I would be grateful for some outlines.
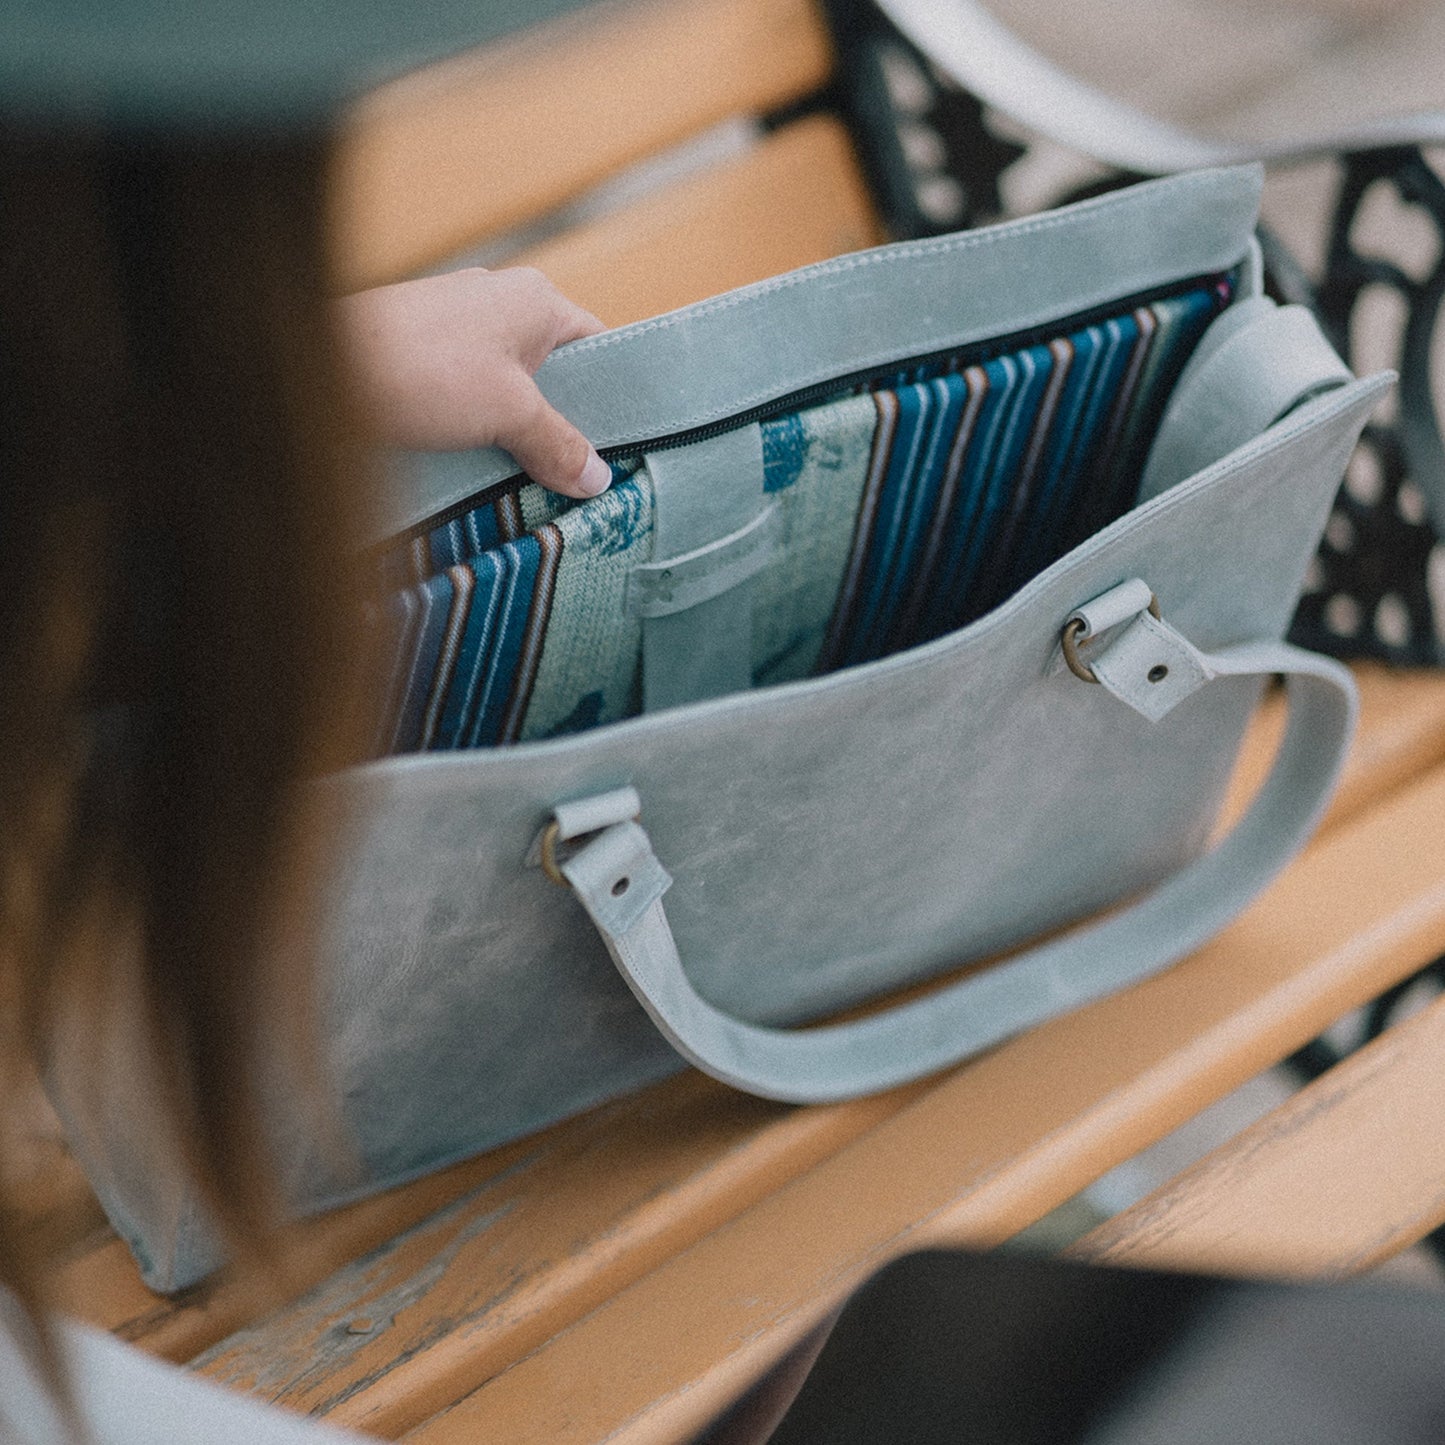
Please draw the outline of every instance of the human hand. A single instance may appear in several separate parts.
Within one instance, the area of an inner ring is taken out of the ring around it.
[[[544,399],[532,375],[556,346],[603,330],[600,320],[565,298],[542,274],[529,268],[467,269],[363,291],[339,300],[341,322],[361,383],[385,440],[395,445],[424,450],[456,450],[493,445],[505,447],[533,480],[558,493],[580,498],[596,495],[610,485],[610,469],[579,431]]]

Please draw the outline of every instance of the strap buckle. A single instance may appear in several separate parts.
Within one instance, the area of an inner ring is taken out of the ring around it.
[[[1083,682],[1098,685],[1102,682],[1093,669],[1079,655],[1079,643],[1094,632],[1087,618],[1076,613],[1069,618],[1061,631],[1060,640],[1064,660],[1070,671]],[[1163,621],[1156,595],[1151,593],[1147,605],[1147,610],[1156,620]]]

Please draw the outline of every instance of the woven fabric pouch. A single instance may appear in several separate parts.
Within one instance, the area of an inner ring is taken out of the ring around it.
[[[852,255],[561,349],[538,374],[545,391],[611,459],[615,485],[599,499],[573,504],[528,484],[502,452],[408,459],[375,537],[379,588],[366,614],[387,655],[376,761],[317,784],[318,801],[345,807],[355,829],[326,907],[327,1043],[361,1172],[348,1176],[278,1096],[275,1125],[299,1211],[322,1209],[485,1149],[693,1063],[742,1089],[794,1102],[845,1098],[920,1076],[1169,964],[1228,922],[1303,843],[1331,788],[1353,726],[1353,688],[1343,668],[1280,642],[1350,449],[1389,377],[1353,380],[1305,312],[1263,299],[1252,233],[1261,179],[1247,166],[1158,181],[1019,223]],[[155,1288],[185,1286],[219,1261],[213,1231],[115,1092],[83,1109],[60,1074],[51,1082],[103,1202]],[[1291,719],[1273,771],[1243,821],[1207,848],[1239,740],[1263,684],[1277,674],[1286,679]],[[1008,949],[1007,961],[841,1025],[791,1028]]]

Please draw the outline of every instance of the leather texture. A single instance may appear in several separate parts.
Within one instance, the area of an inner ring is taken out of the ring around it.
[[[1129,172],[1150,176],[1246,162],[1291,163],[1391,145],[1445,145],[1445,111],[1382,117],[1350,127],[1285,140],[1231,141],[1201,136],[1165,122],[1112,97],[1054,65],[995,18],[981,0],[876,0],[879,9],[939,70],[983,102],[1017,122],[1074,150]]]
[[[1087,641],[1147,610],[1154,601],[1151,589],[1142,579],[1132,578],[1074,609],[1065,625],[1079,624],[1079,640]]]
[[[1218,676],[1240,675],[1232,654],[1227,658],[1203,654],[1165,622],[1142,610],[1089,664],[1094,677],[1107,691],[1150,721],[1159,722],[1182,701]],[[1261,670],[1286,676],[1299,671],[1298,660],[1290,667],[1288,654],[1282,654],[1280,664]],[[1349,738],[1337,732],[1333,744],[1341,759]]]
[[[1323,795],[1347,710],[1340,673],[1278,647],[1350,450],[1390,378],[1380,376],[1319,394],[1087,539],[973,624],[925,645],[819,677],[663,709],[584,733],[501,749],[398,756],[317,783],[312,799],[324,815],[349,818],[351,840],[323,907],[329,1054],[364,1172],[340,1175],[279,1093],[275,1122],[298,1209],[325,1208],[488,1148],[672,1072],[682,1061],[633,996],[583,906],[539,869],[538,833],[555,814],[566,837],[609,829],[639,880],[602,904],[619,936],[635,928],[667,887],[667,927],[697,999],[742,1026],[783,1029],[1014,947],[1156,887],[1163,903],[1129,912],[1122,952],[1172,958],[1226,919],[1298,840]],[[1251,171],[1162,182],[999,233],[981,247],[904,248],[946,318],[959,295],[977,297],[1000,333],[1039,315],[1040,297],[1070,315],[1102,300],[1094,265],[1129,292],[1140,277],[1100,258],[1127,255],[1159,284],[1248,260],[1258,173]],[[83,1127],[93,1181],[159,1289],[179,1288],[217,1264],[220,1250],[193,1202],[173,1191],[118,1118]],[[1269,787],[1289,805],[1253,813],[1238,842],[1200,859],[1263,673],[1298,671],[1293,742]],[[1084,656],[1105,666],[1109,685],[1087,686],[1062,666],[1059,633],[1071,615],[1136,578],[1156,597],[1168,630],[1146,640],[1202,657],[1199,682],[1154,721],[1133,697],[1154,661],[1125,642],[1137,611],[1102,608]],[[679,354],[691,324],[684,320],[597,350],[591,407],[611,390],[626,412],[651,342],[675,413]],[[787,317],[831,314],[855,273],[825,266],[750,292],[744,316],[773,299]],[[747,341],[750,395],[794,384],[793,352],[762,326]],[[868,309],[854,342],[869,357],[899,354],[886,310]],[[722,303],[696,311],[698,374],[718,356],[716,318],[735,315]],[[1074,968],[1058,953],[1037,974],[1046,1013],[1078,998],[1050,993]],[[916,339],[923,294],[901,287],[900,330]],[[1109,987],[1107,961],[1085,955],[1081,987]],[[1179,888],[1203,894],[1191,922],[1176,917]],[[889,293],[893,261],[866,263]]]
[[[646,617],[664,616],[684,611],[732,589],[773,562],[781,540],[781,514],[776,503],[765,507],[741,528],[689,553],[660,562],[641,563],[631,571],[625,606],[636,615]]]
[[[1121,659],[1115,642],[1094,665],[1108,689],[1153,721],[1214,678],[1283,675],[1289,680],[1290,720],[1272,772],[1247,815],[1223,843],[1182,869],[1142,902],[923,998],[854,1022],[793,1032],[751,1024],[707,1003],[690,981],[667,920],[662,897],[672,883],[640,825],[630,820],[611,825],[562,867],[633,995],[679,1054],[721,1081],[761,1096],[794,1103],[828,1102],[886,1089],[955,1063],[1027,1027],[1137,981],[1187,953],[1233,917],[1278,871],[1312,830],[1342,764],[1355,722],[1355,691],[1348,671],[1338,664],[1284,644],[1254,644],[1190,658],[1194,650],[1145,612],[1126,630]],[[1169,659],[1168,679],[1189,678],[1163,709],[1146,704],[1164,693],[1149,681],[1162,655]]]
[[[1247,441],[1310,397],[1347,383],[1353,376],[1327,342],[1312,314],[1303,306],[1279,306],[1264,296],[1244,300],[1221,315],[1202,339],[1179,381],[1166,410],[1138,492],[1142,502],[1170,488],[1225,450]]]
[[[685,446],[649,453],[646,459],[654,496],[652,557],[628,577],[628,601],[642,617],[642,685],[644,709],[650,712],[742,690],[751,686],[753,661],[751,579],[775,553],[764,515],[773,509],[765,497],[761,428],[755,423]]]
[[[736,417],[752,408],[852,373],[1023,331],[1240,263],[1258,206],[1263,173],[1246,166],[1168,178],[997,227],[854,253],[559,348],[536,373],[542,392],[601,449],[625,448]],[[393,485],[372,516],[372,539],[380,543],[519,473],[510,454],[494,448],[467,452],[398,455]]]
[[[511,1136],[669,1071],[676,1063],[621,983],[581,907],[539,874],[518,867],[555,804],[630,785],[644,802],[647,831],[674,879],[669,921],[697,989],[711,1004],[751,1023],[791,1023],[857,1002],[1047,931],[1170,876],[1201,848],[1259,684],[1249,677],[1219,677],[1154,724],[1098,689],[1050,668],[1060,627],[1077,605],[1131,577],[1147,578],[1169,623],[1207,652],[1280,635],[1356,431],[1385,384],[1369,380],[1313,400],[1243,449],[1118,521],[970,628],[922,648],[830,676],[648,715],[585,735],[480,755],[416,757],[375,764],[328,783],[365,821],[333,914],[335,1052],[355,1125],[377,1177],[396,1177]]]

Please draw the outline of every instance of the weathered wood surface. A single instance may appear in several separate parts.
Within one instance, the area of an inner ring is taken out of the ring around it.
[[[821,1161],[922,1091],[919,1086],[859,1105],[793,1111],[737,1096],[709,1079],[692,1075],[596,1114],[554,1139],[543,1139],[531,1157],[465,1195],[430,1220],[334,1275],[303,1303],[224,1342],[194,1362],[207,1374],[302,1409],[358,1423],[368,1431],[392,1437],[455,1400],[738,1212]]]
[[[1399,1024],[1137,1204],[1089,1233],[1067,1252],[1098,1263],[1260,1277],[1335,1279],[1361,1273],[1396,1255],[1445,1220],[1445,1003],[1445,998]]]
[[[742,1095],[695,1074],[687,1074],[420,1181],[292,1228],[282,1246],[284,1276],[269,1286],[293,1295],[342,1269],[352,1314],[386,1314],[375,1297],[393,1290],[425,1294],[419,1282],[403,1283],[410,1270],[434,1271],[445,1256],[465,1278],[462,1298],[445,1316],[465,1320],[506,1299],[508,1321],[589,1306],[594,1292],[634,1273],[838,1147],[907,1097],[799,1112]],[[121,1242],[107,1234],[67,1263],[55,1281],[62,1302],[70,1311],[172,1359],[186,1360],[265,1312],[266,1282],[225,1275],[167,1301],[146,1290]],[[579,1261],[577,1272],[550,1272],[565,1258]],[[479,1277],[479,1260],[491,1260],[493,1274]],[[465,1241],[486,1232],[479,1250],[468,1249]]]
[[[812,0],[615,0],[398,80],[377,90],[356,107],[342,135],[334,175],[331,231],[337,238],[336,270],[342,290],[395,280],[560,205],[620,169],[734,115],[765,113],[822,85],[833,61]]]

